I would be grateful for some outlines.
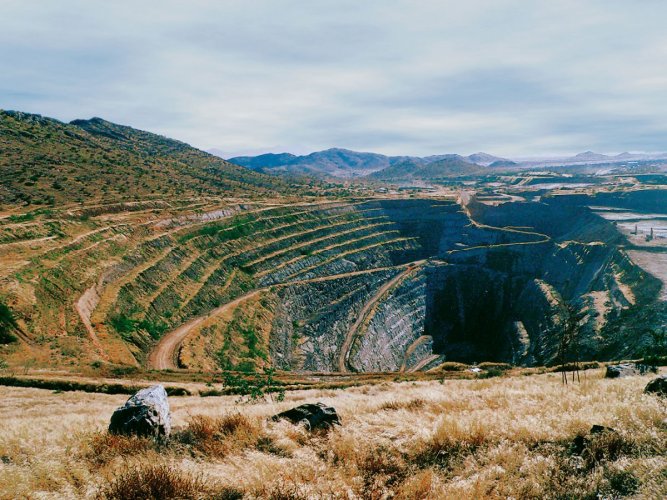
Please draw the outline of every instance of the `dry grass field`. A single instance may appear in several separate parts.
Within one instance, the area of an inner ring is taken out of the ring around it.
[[[284,401],[240,404],[237,396],[170,398],[175,429],[167,444],[144,439],[109,436],[105,432],[111,412],[125,401],[126,396],[74,392],[60,393],[38,389],[0,387],[0,498],[436,498],[665,498],[667,494],[667,401],[642,393],[650,377],[603,380],[601,370],[588,370],[580,384],[561,385],[560,374],[520,375],[474,380],[387,382],[338,390],[288,391]],[[267,417],[298,404],[321,401],[333,405],[344,424],[327,434],[312,434],[287,422],[270,422]],[[578,451],[572,444],[577,436],[585,436],[596,423],[616,430],[588,437]]]

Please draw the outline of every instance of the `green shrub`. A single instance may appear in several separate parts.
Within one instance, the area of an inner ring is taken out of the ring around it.
[[[9,344],[17,341],[19,339],[10,331],[18,326],[11,310],[4,303],[0,302],[0,344]]]
[[[479,375],[479,378],[485,379],[503,376],[505,374],[505,370],[496,367],[492,367],[487,369]]]
[[[124,336],[135,331],[137,322],[136,321],[121,313],[111,316],[110,321],[111,326],[122,336]]]
[[[513,367],[511,364],[499,362],[482,362],[477,365],[480,369],[489,370],[494,369],[504,371],[509,370]]]

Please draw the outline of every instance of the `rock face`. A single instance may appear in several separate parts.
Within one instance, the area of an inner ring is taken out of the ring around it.
[[[624,363],[616,365],[608,365],[606,371],[605,378],[617,378],[629,376],[640,375],[651,372],[655,372],[656,369],[648,366],[634,363]]]
[[[328,430],[334,425],[339,425],[341,424],[336,411],[333,407],[329,407],[322,403],[306,404],[298,406],[294,408],[278,414],[271,418],[275,421],[285,419],[295,424],[304,424],[308,430],[314,431],[320,429]]]
[[[656,378],[649,382],[646,387],[644,392],[656,394],[660,396],[667,397],[667,375],[663,375]]]
[[[112,415],[108,431],[113,434],[135,435],[153,437],[169,437],[171,430],[171,418],[167,394],[162,385],[156,385],[139,391],[126,402],[124,406],[118,408]]]

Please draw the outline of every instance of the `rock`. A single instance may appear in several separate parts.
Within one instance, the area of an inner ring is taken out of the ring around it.
[[[109,433],[116,434],[161,437],[168,438],[171,431],[171,418],[167,394],[162,385],[156,385],[139,391],[126,402],[124,406],[118,408],[112,415],[109,427]]]
[[[591,429],[587,435],[579,435],[574,438],[572,445],[571,450],[573,454],[577,455],[581,455],[584,451],[591,440],[593,436],[600,434],[607,433],[616,433],[615,429],[608,427],[600,425],[594,424]]]
[[[656,378],[649,382],[645,388],[644,393],[652,393],[661,396],[667,397],[667,375],[663,375]]]
[[[657,373],[657,368],[648,365],[633,363],[624,363],[620,364],[607,366],[605,378],[617,378],[638,375],[643,375],[650,372]]]
[[[315,404],[304,404],[273,416],[272,420],[276,421],[281,419],[285,419],[295,424],[304,424],[308,430],[329,429],[334,425],[342,425],[335,409],[322,403]]]

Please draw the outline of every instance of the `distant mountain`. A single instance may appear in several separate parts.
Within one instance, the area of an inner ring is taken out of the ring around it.
[[[489,168],[505,168],[518,167],[519,165],[518,163],[511,160],[497,160],[488,165]]]
[[[255,156],[243,156],[231,158],[227,161],[239,165],[255,170],[268,169],[287,165],[299,157],[289,153],[281,153],[277,154],[271,153]]]
[[[80,202],[113,202],[155,197],[189,197],[204,194],[245,194],[287,191],[287,186],[282,180],[251,171],[194,148],[182,142],[101,119],[75,120],[69,124],[34,114],[0,110],[0,203],[49,204]]]
[[[499,157],[482,152],[472,154],[466,157],[470,162],[480,165],[485,166],[491,166],[494,164],[499,164],[496,166],[507,166],[505,165],[500,165],[505,162],[514,163],[507,159]]]
[[[232,163],[250,168],[254,170],[284,172],[322,176],[340,177],[344,178],[367,174],[385,168],[391,164],[392,159],[384,155],[373,153],[359,152],[338,148],[333,148],[301,156],[297,156],[287,153],[274,154],[272,153],[255,156],[234,157],[227,160]]]
[[[471,163],[465,159],[459,158],[454,156],[429,162],[425,162],[420,159],[409,159],[395,164],[380,171],[368,175],[368,179],[396,182],[416,180],[429,181],[440,179],[457,177],[480,174],[485,172],[486,168],[476,164]]]
[[[602,154],[595,153],[591,151],[587,151],[578,154],[571,158],[572,161],[605,161],[611,159],[612,157]]]
[[[484,153],[476,153],[467,157],[456,154],[435,155],[424,157],[398,156],[387,156],[375,153],[350,151],[346,149],[334,148],[301,156],[297,156],[287,153],[274,154],[270,153],[257,156],[245,156],[229,158],[229,162],[258,171],[276,173],[304,174],[322,177],[330,177],[347,178],[367,175],[386,170],[385,176],[396,178],[402,169],[411,170],[413,167],[439,163],[433,171],[444,169],[442,173],[450,177],[457,168],[467,175],[471,165],[480,166],[486,166],[497,162],[510,162],[504,165],[497,166],[508,166],[511,161],[502,158]],[[463,169],[463,163],[469,167]]]

